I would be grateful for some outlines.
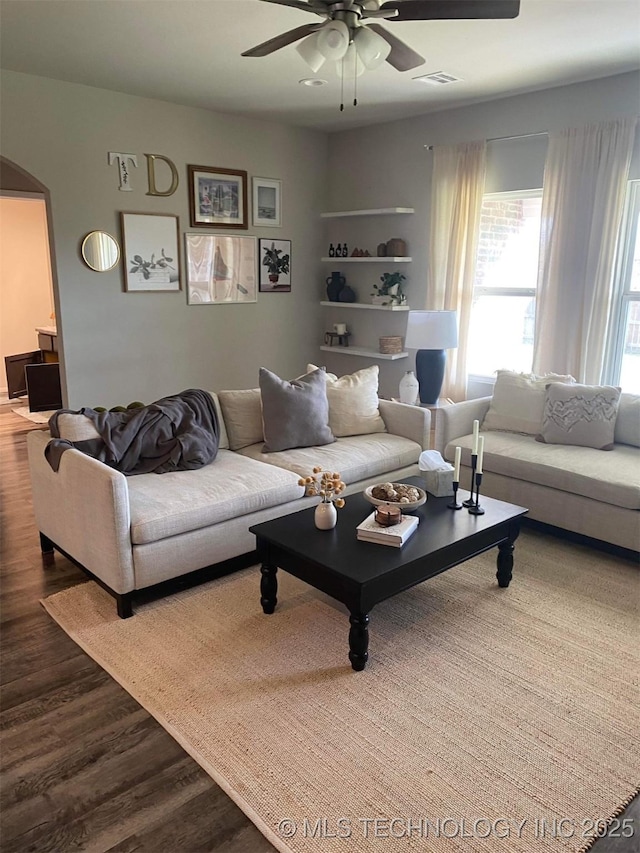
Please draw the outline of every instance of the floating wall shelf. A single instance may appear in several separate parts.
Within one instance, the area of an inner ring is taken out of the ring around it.
[[[343,302],[321,301],[321,306],[334,308],[363,309],[383,311],[404,312],[411,310],[409,306],[405,305],[392,305],[390,306],[377,304],[352,302],[352,303]]]
[[[408,263],[412,261],[411,257],[404,256],[400,257],[384,257],[371,256],[367,257],[322,257],[321,262],[330,262],[338,264],[347,263]]]
[[[400,207],[389,207],[387,208],[369,209],[331,212],[325,212],[320,214],[321,218],[338,218],[360,216],[389,215],[406,214],[414,214],[414,208]]]
[[[390,354],[384,354],[375,350],[357,347],[323,346],[319,346],[322,351],[354,356],[386,360],[395,360],[407,358],[409,353],[405,352]]]

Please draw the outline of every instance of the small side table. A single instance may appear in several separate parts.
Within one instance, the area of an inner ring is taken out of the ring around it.
[[[454,401],[449,398],[439,398],[436,403],[431,404],[419,403],[420,407],[429,409],[431,413],[432,417],[430,441],[431,448],[434,448],[435,444],[435,436],[438,423],[438,414],[440,410],[449,406],[454,405]]]
[[[349,347],[349,340],[350,332],[340,333],[329,331],[325,333],[325,345],[334,346],[334,340],[338,339],[337,340],[339,346]]]

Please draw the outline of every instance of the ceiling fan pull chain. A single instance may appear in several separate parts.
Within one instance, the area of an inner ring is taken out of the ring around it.
[[[341,61],[341,97],[340,112],[344,111],[344,57]]]
[[[358,57],[357,50],[354,50],[354,93],[353,106],[357,108],[357,87],[358,73],[357,75],[358,69]]]

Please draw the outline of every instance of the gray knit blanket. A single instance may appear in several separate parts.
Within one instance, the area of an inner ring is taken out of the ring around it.
[[[49,429],[53,437],[45,449],[45,456],[54,471],[58,471],[62,454],[68,449],[74,448],[95,458],[126,475],[196,469],[205,466],[214,460],[218,452],[219,432],[218,419],[211,396],[203,390],[189,389],[178,394],[164,398],[141,408],[130,409],[123,412],[98,412],[88,407],[75,411],[62,409],[54,413],[49,421]],[[101,437],[73,442],[60,437],[58,417],[64,413],[86,415],[92,422]]]

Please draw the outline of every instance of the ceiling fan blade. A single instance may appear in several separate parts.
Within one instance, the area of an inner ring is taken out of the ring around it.
[[[369,23],[368,28],[373,30],[386,40],[391,47],[391,51],[386,61],[399,71],[404,71],[409,70],[424,64],[426,60],[401,40],[387,31],[384,27],[376,23]]]
[[[241,54],[244,57],[261,57],[266,56],[314,32],[322,27],[323,23],[306,24],[272,38]]]
[[[519,13],[520,0],[390,0],[380,7],[384,11],[394,9],[398,11],[398,15],[391,20],[397,21],[436,20],[471,19],[508,19],[517,17]]]
[[[263,0],[263,2],[273,3],[279,5],[287,6],[315,13],[319,13],[316,7],[325,5],[324,4],[315,2],[309,3],[305,0]],[[324,14],[324,12],[320,12],[320,14]]]

